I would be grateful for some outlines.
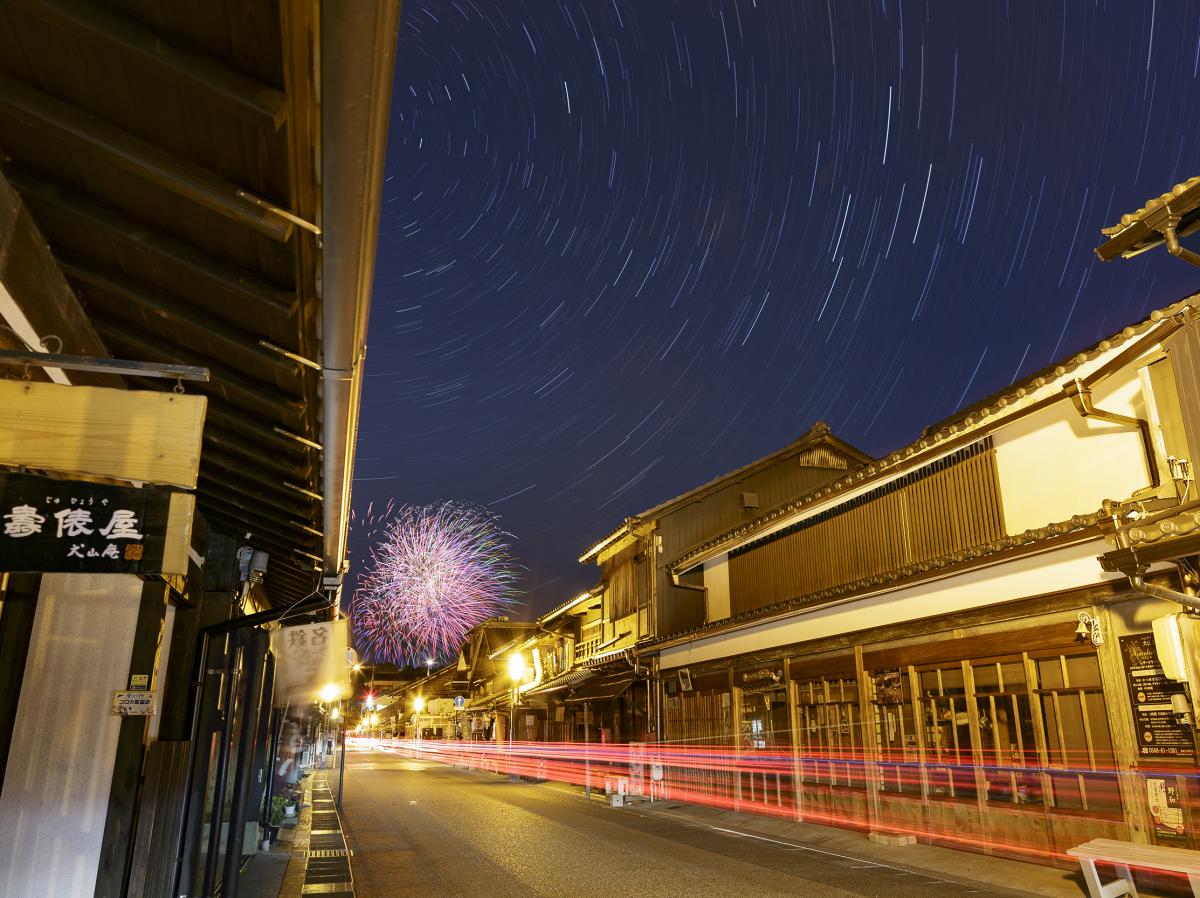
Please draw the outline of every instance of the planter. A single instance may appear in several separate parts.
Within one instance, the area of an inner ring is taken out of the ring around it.
[[[287,805],[284,809],[284,813],[286,817],[294,817],[296,814],[296,805]]]

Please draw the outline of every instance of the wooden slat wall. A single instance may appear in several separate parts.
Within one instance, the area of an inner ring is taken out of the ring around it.
[[[727,688],[675,693],[679,700],[675,708],[668,699],[665,712],[665,738],[672,746],[701,752],[714,746],[732,746],[731,725],[733,709],[732,696]],[[732,797],[734,790],[733,772],[716,770],[702,763],[668,768],[667,779],[675,786],[717,797]]]
[[[128,894],[130,898],[170,898],[175,856],[179,841],[179,809],[184,797],[188,741],[153,741],[146,751],[145,780],[141,793],[137,833],[134,846]]]
[[[897,489],[856,505],[821,522],[760,544],[730,558],[731,615],[740,613],[984,543],[1004,535],[995,451],[988,447]]]

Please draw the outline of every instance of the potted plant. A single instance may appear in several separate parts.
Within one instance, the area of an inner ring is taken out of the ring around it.
[[[297,807],[296,798],[289,796],[285,800],[284,811],[285,817],[293,817],[296,815]]]
[[[285,816],[285,808],[287,799],[283,796],[272,796],[270,813],[266,828],[266,836],[268,840],[273,841],[277,838],[279,828],[283,821]]]

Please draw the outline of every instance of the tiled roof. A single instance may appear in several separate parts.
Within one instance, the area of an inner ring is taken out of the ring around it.
[[[790,502],[775,508],[757,518],[691,548],[667,563],[670,568],[681,571],[697,563],[698,559],[730,544],[744,542],[760,531],[796,514],[805,507],[847,490],[890,475],[899,465],[909,465],[923,456],[945,451],[943,447],[967,434],[988,419],[1001,414],[1008,408],[1078,369],[1081,365],[1145,333],[1155,325],[1196,306],[1200,294],[1195,294],[1167,307],[1153,312],[1143,321],[1125,328],[1119,332],[1035,375],[959,412],[938,425],[932,433],[926,432],[913,443]]]
[[[1117,235],[1136,222],[1143,219],[1146,215],[1178,200],[1194,188],[1200,186],[1200,176],[1195,176],[1175,185],[1172,191],[1150,199],[1140,208],[1131,213],[1123,214],[1118,224],[1111,227],[1100,229],[1105,236],[1112,237]]]

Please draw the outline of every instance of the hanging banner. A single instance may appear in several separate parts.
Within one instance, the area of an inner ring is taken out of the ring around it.
[[[276,658],[274,706],[279,707],[294,706],[318,702],[329,702],[350,697],[352,690],[350,679],[350,667],[347,662],[348,636],[348,620],[342,619],[323,623],[278,628],[271,633],[271,650]]]
[[[158,488],[135,488],[0,472],[0,570],[34,572],[170,574],[187,574],[188,552],[195,502],[193,494]]]
[[[0,463],[61,472],[171,485],[191,489],[196,486],[207,399],[202,395],[140,390],[125,390],[14,380],[0,380]]]

